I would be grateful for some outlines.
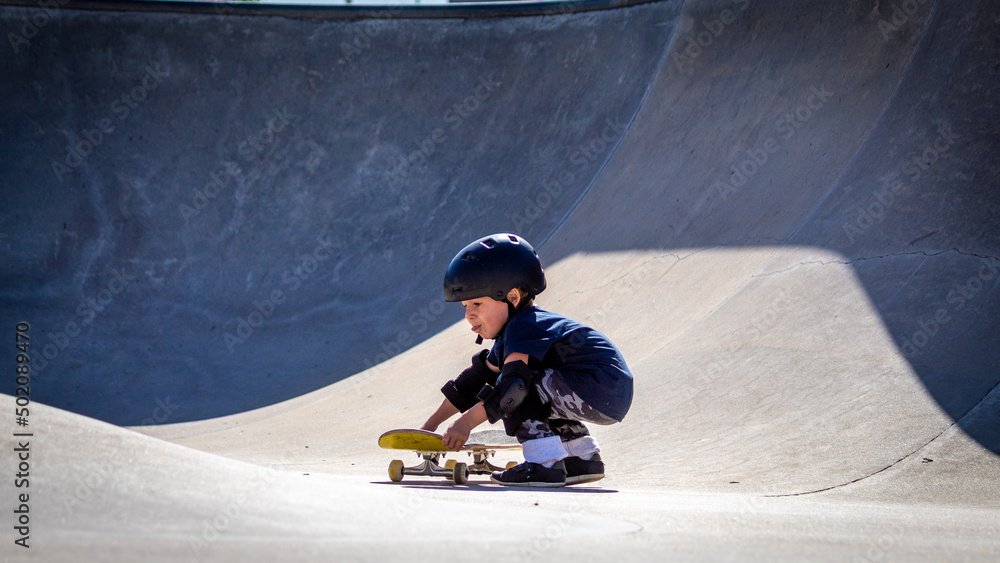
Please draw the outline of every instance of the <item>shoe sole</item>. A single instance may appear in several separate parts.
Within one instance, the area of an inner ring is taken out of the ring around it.
[[[569,483],[554,483],[540,482],[518,483],[509,483],[498,480],[491,476],[491,482],[499,485],[513,487],[522,487],[545,488],[559,488],[564,487]]]
[[[583,484],[598,481],[604,478],[605,474],[591,474],[589,475],[582,475],[571,477],[567,477],[566,481],[566,485],[570,485]]]

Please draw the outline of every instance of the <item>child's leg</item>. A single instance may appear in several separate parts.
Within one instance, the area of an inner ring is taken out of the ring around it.
[[[577,457],[587,460],[600,451],[600,447],[581,421],[591,422],[600,425],[610,425],[616,421],[593,408],[573,391],[559,372],[554,370],[547,370],[545,374],[537,386],[542,402],[550,405],[552,418],[549,422],[555,433],[560,436],[568,457]]]
[[[600,451],[599,446],[583,423],[584,421],[604,425],[612,424],[616,421],[594,409],[573,391],[559,372],[547,369],[536,386],[541,402],[550,408],[549,418],[543,420],[528,418],[521,423],[514,434],[522,445],[526,461],[550,465],[556,461],[568,457],[580,457],[586,459]]]
[[[545,371],[544,375],[536,385],[542,403],[551,405],[551,418],[559,418],[571,421],[589,422],[601,425],[609,425],[618,422],[596,410],[587,403],[572,390],[562,375],[557,371],[549,369]]]
[[[515,431],[515,437],[522,445],[524,458],[526,462],[540,463],[549,466],[553,463],[566,457],[568,453],[564,446],[562,437],[556,430],[566,430],[561,426],[553,427],[551,420],[525,419]]]

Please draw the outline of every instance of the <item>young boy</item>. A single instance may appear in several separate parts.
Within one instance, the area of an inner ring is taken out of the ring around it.
[[[445,301],[462,303],[466,317],[481,344],[484,338],[495,340],[491,351],[484,350],[472,358],[472,366],[441,389],[446,398],[421,428],[432,431],[457,412],[463,413],[443,434],[446,447],[457,451],[468,439],[472,429],[486,421],[503,420],[507,435],[515,436],[522,445],[525,463],[491,476],[494,483],[512,486],[554,487],[600,480],[605,474],[597,443],[582,422],[607,425],[622,421],[632,402],[633,378],[619,350],[604,335],[577,322],[534,306],[533,298],[547,287],[539,258],[529,243],[514,234],[496,234],[476,241],[464,248],[450,263],[444,281]]]

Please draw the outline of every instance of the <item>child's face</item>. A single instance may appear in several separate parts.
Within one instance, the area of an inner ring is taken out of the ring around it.
[[[508,319],[508,308],[506,303],[486,297],[477,299],[463,301],[462,304],[465,309],[465,318],[472,326],[472,331],[487,339],[494,339]]]

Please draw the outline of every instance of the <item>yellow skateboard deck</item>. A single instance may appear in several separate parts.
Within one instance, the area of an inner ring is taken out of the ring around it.
[[[412,451],[423,457],[424,463],[413,467],[405,467],[401,460],[393,460],[389,466],[389,477],[394,482],[400,482],[405,475],[418,475],[448,477],[457,484],[466,484],[469,474],[488,474],[506,469],[489,463],[488,458],[494,456],[498,450],[521,450],[521,445],[516,443],[496,444],[477,443],[469,442],[460,449],[473,458],[473,464],[459,463],[454,460],[448,460],[443,467],[439,464],[442,458],[450,451],[443,444],[441,435],[431,432],[415,429],[399,429],[386,432],[379,437],[378,444],[381,448]],[[472,435],[478,437],[497,437],[495,431],[488,431]],[[516,463],[510,461],[508,468]]]
[[[385,433],[379,438],[378,443],[381,448],[388,449],[395,449],[408,450],[420,452],[444,452],[448,451],[443,444],[441,435],[423,430],[412,430],[403,429],[399,430],[393,430]]]
[[[427,431],[415,429],[398,429],[386,432],[380,436],[378,443],[381,448],[407,450],[418,452],[450,452],[443,444],[441,435]],[[479,451],[491,450],[495,451],[506,450],[521,450],[521,445],[516,443],[498,444],[489,444],[469,442],[460,451]]]

